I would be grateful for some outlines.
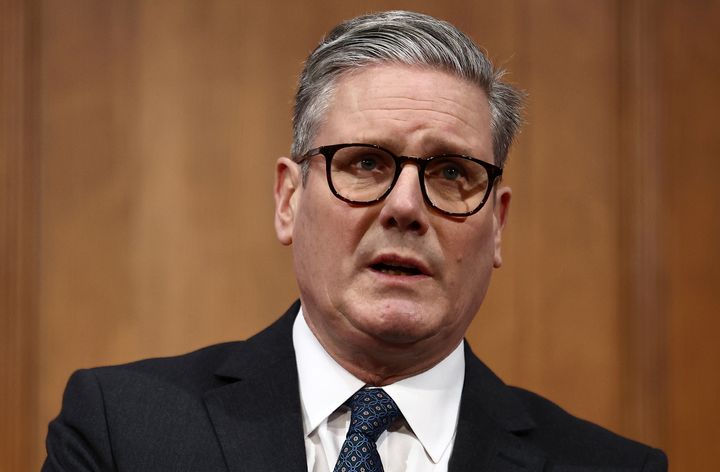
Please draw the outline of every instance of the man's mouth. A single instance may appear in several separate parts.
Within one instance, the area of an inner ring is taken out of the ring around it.
[[[383,263],[372,264],[371,267],[372,269],[387,275],[402,276],[410,276],[423,275],[423,272],[418,268],[414,266]]]
[[[370,269],[383,274],[393,276],[432,276],[430,271],[423,261],[414,257],[405,257],[395,254],[383,254],[374,258],[369,265]]]

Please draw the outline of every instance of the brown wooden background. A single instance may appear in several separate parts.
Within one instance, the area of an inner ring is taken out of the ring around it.
[[[571,411],[630,436],[667,449],[674,471],[720,471],[720,341],[720,133],[717,125],[720,102],[720,1],[686,0],[338,1],[204,1],[0,0],[0,449],[0,471],[37,470],[44,454],[43,441],[48,421],[57,414],[65,381],[75,368],[184,352],[210,343],[249,336],[273,320],[297,296],[288,251],[274,240],[271,191],[273,161],[289,149],[291,99],[302,60],[329,27],[360,12],[392,8],[416,9],[446,18],[465,30],[511,70],[511,79],[530,92],[528,121],[507,170],[514,194],[504,250],[505,262],[469,335],[475,350],[508,381],[544,393]]]

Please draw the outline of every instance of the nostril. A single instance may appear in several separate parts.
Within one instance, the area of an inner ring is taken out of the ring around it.
[[[423,226],[419,221],[414,219],[410,221],[406,224],[402,224],[394,217],[390,217],[385,220],[385,227],[390,228],[397,228],[408,231],[418,232],[422,232]]]
[[[419,232],[422,228],[421,224],[417,221],[415,220],[408,225],[408,229],[412,231],[417,231]]]

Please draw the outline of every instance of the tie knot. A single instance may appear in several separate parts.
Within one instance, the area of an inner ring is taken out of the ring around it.
[[[362,434],[374,441],[397,419],[400,414],[398,407],[392,399],[383,389],[377,388],[373,389],[365,387],[354,394],[346,403],[351,409],[351,423],[348,433],[355,433]]]

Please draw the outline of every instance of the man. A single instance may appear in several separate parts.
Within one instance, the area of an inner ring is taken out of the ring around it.
[[[274,325],[245,342],[218,345],[177,358],[149,360],[128,365],[80,371],[70,379],[60,416],[50,424],[45,471],[119,470],[502,471],[661,471],[667,468],[664,454],[572,417],[548,401],[526,391],[505,386],[462,342],[466,329],[483,301],[493,269],[501,266],[501,235],[511,195],[500,179],[510,143],[519,125],[521,94],[506,84],[473,42],[449,24],[417,13],[391,12],[360,17],[336,27],[307,59],[296,100],[292,157],[277,160],[275,229],[281,243],[291,245],[301,299]]]

